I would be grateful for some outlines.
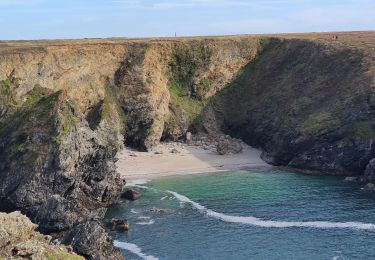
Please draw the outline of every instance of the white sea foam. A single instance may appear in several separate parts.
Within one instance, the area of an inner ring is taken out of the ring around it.
[[[152,225],[156,222],[155,221],[151,219],[147,222],[140,222],[134,223],[137,225]]]
[[[129,243],[122,242],[115,240],[114,242],[114,246],[131,252],[132,253],[146,260],[158,260],[158,258],[151,255],[147,255],[142,252],[142,251],[137,245]]]
[[[129,187],[143,185],[148,183],[150,181],[146,179],[140,179],[138,180],[134,180],[127,182],[125,186]]]
[[[134,214],[138,214],[139,212],[133,209],[131,209],[130,212]]]
[[[144,216],[139,216],[138,219],[150,219],[152,217]]]
[[[256,217],[250,216],[245,217],[228,215],[211,210],[203,206],[198,203],[191,200],[185,196],[171,191],[167,191],[170,193],[182,203],[188,203],[192,205],[192,206],[208,216],[227,222],[236,223],[246,224],[256,226],[271,228],[280,228],[301,227],[305,227],[325,229],[334,228],[344,228],[366,230],[375,230],[375,224],[368,223],[354,222],[339,222],[317,221],[308,221],[304,222],[296,221],[279,221],[263,220]]]

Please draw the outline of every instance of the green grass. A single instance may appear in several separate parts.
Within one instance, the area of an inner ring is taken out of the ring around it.
[[[16,105],[16,102],[13,91],[12,90],[12,86],[13,82],[9,79],[5,79],[7,80],[1,80],[0,83],[0,98],[3,102],[5,104],[8,106],[12,107]]]
[[[354,137],[359,137],[367,140],[371,139],[375,139],[375,130],[374,125],[372,121],[358,121],[360,122],[356,122],[353,126],[353,133]]]
[[[68,103],[63,105],[60,111],[58,116],[59,126],[59,133],[57,137],[52,137],[52,141],[57,141],[61,142],[63,140],[71,133],[76,130],[77,126],[77,119],[74,115],[72,111],[72,105]]]
[[[185,115],[184,116],[190,125],[191,124],[197,121],[205,106],[207,105],[208,101],[202,101],[190,98],[184,95],[184,94],[181,90],[181,89],[177,83],[172,83],[170,87],[171,103],[172,108],[175,110],[181,112],[177,114]]]
[[[302,124],[300,129],[303,135],[312,136],[317,136],[323,134],[336,128],[340,126],[340,120],[336,117],[331,115],[329,112],[325,111],[317,111],[309,116]]]

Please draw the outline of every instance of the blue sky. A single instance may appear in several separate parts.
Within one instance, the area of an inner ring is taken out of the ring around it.
[[[102,37],[138,37],[173,36],[176,31],[179,36],[190,35],[215,35],[265,33],[294,32],[329,31],[375,30],[375,0],[228,0],[61,0],[0,0],[0,39],[44,39],[67,38]]]

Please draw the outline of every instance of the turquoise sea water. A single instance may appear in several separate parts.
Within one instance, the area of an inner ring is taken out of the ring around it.
[[[116,246],[121,247],[127,259],[375,259],[375,195],[360,190],[360,185],[344,182],[342,177],[305,176],[284,171],[267,169],[162,178],[134,186],[143,194],[142,198],[134,202],[122,202],[112,207],[107,214],[107,218],[127,218],[133,227],[128,234],[113,233]]]

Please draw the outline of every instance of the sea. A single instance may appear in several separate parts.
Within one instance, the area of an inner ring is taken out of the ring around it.
[[[106,218],[125,218],[131,223],[131,230],[126,233],[113,232],[114,245],[121,249],[126,259],[144,259],[148,260],[165,259],[181,260],[188,259],[203,259],[207,260],[230,259],[238,260],[259,259],[271,260],[276,259],[375,259],[375,194],[362,190],[360,184],[345,182],[343,177],[323,176],[308,176],[271,168],[263,168],[238,171],[210,173],[160,178],[155,180],[141,180],[130,182],[126,185],[142,193],[142,198],[134,202],[120,201],[108,210]]]

